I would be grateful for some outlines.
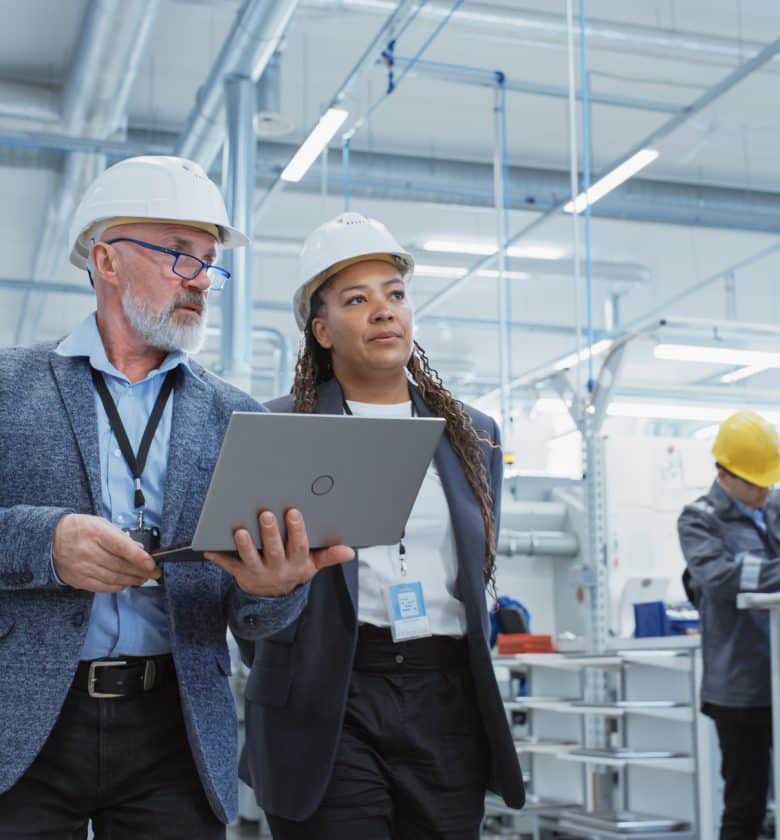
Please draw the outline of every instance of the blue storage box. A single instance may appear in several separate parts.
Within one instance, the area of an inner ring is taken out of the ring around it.
[[[670,617],[667,611],[666,604],[660,601],[633,604],[635,620],[635,637],[646,637],[676,635],[682,635],[699,628],[699,620],[695,618],[684,618]]]

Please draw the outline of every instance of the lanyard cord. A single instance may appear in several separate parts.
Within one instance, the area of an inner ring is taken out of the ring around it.
[[[405,577],[407,572],[406,551],[404,542],[405,534],[405,528],[399,542],[399,558],[401,573],[401,575]],[[342,404],[345,415],[353,416],[353,412],[350,408],[346,399],[342,397]],[[415,407],[414,402],[411,398],[411,394],[410,393],[411,413],[411,417],[416,417],[417,413]]]
[[[134,503],[135,508],[142,508],[146,502],[141,486],[141,478],[152,442],[167,402],[174,387],[176,376],[176,368],[168,372],[159,392],[143,433],[137,454],[134,454],[123,424],[102,373],[91,367],[93,382],[104,407],[111,428],[124,458],[132,474],[135,488]]]

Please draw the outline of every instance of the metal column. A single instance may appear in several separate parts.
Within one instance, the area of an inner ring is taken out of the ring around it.
[[[507,174],[506,145],[506,101],[505,78],[503,73],[497,72],[494,92],[494,155],[493,159],[494,197],[496,209],[497,239],[498,252],[496,261],[499,332],[499,369],[501,430],[505,451],[511,451],[511,407],[510,398],[511,366],[511,335],[509,323],[511,316],[511,288],[506,272],[506,243],[509,237],[506,198],[506,178]]]
[[[342,166],[343,188],[344,212],[349,211],[350,207],[351,192],[350,169],[350,139],[344,139],[342,143]],[[323,157],[327,157],[327,148],[323,153]]]
[[[251,238],[253,234],[253,209],[256,157],[256,142],[253,125],[256,98],[255,85],[249,76],[231,75],[225,79],[227,130],[224,159],[224,185],[228,213],[232,223]],[[232,275],[221,294],[222,323],[221,342],[222,375],[233,384],[248,392],[251,387],[252,334],[251,330],[252,308],[252,247],[227,250],[224,260]]]

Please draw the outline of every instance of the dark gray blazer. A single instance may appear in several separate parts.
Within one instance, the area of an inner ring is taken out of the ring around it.
[[[87,359],[62,357],[50,345],[0,350],[0,722],[0,794],[12,786],[34,760],[57,719],[76,670],[87,630],[93,593],[59,586],[51,577],[50,559],[53,531],[60,518],[68,512],[95,514],[102,509],[95,394]],[[234,705],[227,679],[231,665],[226,643],[227,622],[236,634],[252,638],[280,630],[299,614],[309,590],[306,586],[283,598],[256,598],[245,595],[221,568],[205,561],[170,565],[165,571],[166,606],[185,723],[194,759],[209,802],[218,818],[231,821],[237,813],[237,729]],[[163,545],[189,540],[192,536],[230,415],[234,410],[263,411],[258,402],[192,363],[197,378],[180,371],[175,390],[161,529]]]
[[[342,566],[321,570],[313,580],[308,602],[300,618],[280,633],[251,645],[241,644],[245,659],[253,665],[246,689],[246,721],[247,743],[241,758],[240,777],[253,787],[259,804],[271,814],[294,820],[306,820],[320,804],[329,781],[344,719],[348,687],[357,640],[358,563],[356,559]],[[525,798],[521,771],[492,666],[488,644],[489,626],[482,570],[485,538],[481,513],[460,462],[444,434],[434,456],[451,513],[459,562],[459,590],[465,606],[471,669],[491,756],[490,785],[510,806],[521,808]],[[496,521],[499,513],[502,475],[501,449],[484,446]],[[332,379],[318,388],[317,414],[341,414],[343,397],[338,381]],[[500,437],[493,419],[467,406],[474,427],[495,442]],[[293,398],[286,396],[266,404],[272,412],[291,412]],[[417,390],[412,388],[412,399],[419,416],[432,416]]]

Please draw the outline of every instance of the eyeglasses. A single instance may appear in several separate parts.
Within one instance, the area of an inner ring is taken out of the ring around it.
[[[123,237],[110,240],[105,244],[114,244],[120,242],[129,242],[149,250],[173,256],[172,271],[176,276],[186,280],[194,280],[202,270],[209,281],[210,290],[217,292],[222,290],[226,282],[231,276],[230,272],[224,268],[204,261],[192,255],[175,250],[163,247],[137,239]]]

